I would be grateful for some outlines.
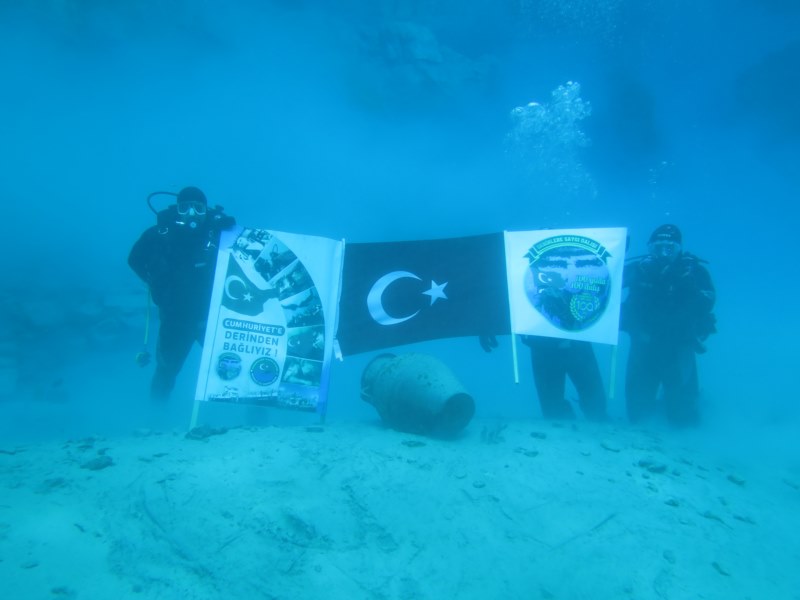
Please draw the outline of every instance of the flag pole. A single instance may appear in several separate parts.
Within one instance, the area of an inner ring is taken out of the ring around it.
[[[613,404],[615,395],[616,383],[617,360],[618,344],[615,344],[612,348],[610,366],[608,400],[609,405]]]
[[[200,402],[198,399],[194,399],[194,403],[193,408],[190,424],[190,431],[194,429],[197,425],[199,413],[199,408]]]
[[[510,337],[511,341],[512,349],[512,356],[514,376],[514,380],[515,384],[519,384],[519,377],[518,360],[516,340],[516,335],[512,332]]]

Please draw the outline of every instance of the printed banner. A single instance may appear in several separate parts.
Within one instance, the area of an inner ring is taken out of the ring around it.
[[[579,340],[617,345],[623,268],[627,233],[626,228],[603,228],[605,229],[543,230],[505,233],[507,283],[511,313],[511,328],[514,333]]]
[[[223,232],[219,249],[207,329],[196,393],[197,400],[252,404],[306,411],[325,412],[335,329],[343,249],[343,242],[324,238],[249,228]]]
[[[439,338],[509,333],[508,301],[504,262],[504,245],[502,233],[447,239],[378,243],[355,243],[346,245],[343,270],[339,328],[337,334],[342,354],[346,355]]]

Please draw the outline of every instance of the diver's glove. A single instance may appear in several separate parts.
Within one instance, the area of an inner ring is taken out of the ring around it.
[[[138,367],[145,367],[150,363],[151,359],[151,355],[146,349],[136,354],[135,361]]]
[[[479,335],[479,342],[483,350],[488,353],[499,346],[495,335]]]

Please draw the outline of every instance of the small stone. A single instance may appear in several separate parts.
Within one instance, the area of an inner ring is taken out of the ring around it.
[[[481,432],[481,441],[488,444],[499,444],[505,441],[503,433],[507,427],[507,423],[492,423],[484,426]]]
[[[781,480],[784,484],[795,490],[796,490],[800,491],[800,483],[785,478]]]
[[[678,500],[674,498],[670,498],[665,501],[666,506],[667,505],[673,507],[678,507],[681,505],[680,504]]]
[[[725,523],[723,519],[719,516],[712,512],[707,510],[700,515],[707,519],[711,520],[716,521],[724,525]]]
[[[414,448],[426,446],[426,443],[418,440],[403,440],[401,443],[405,446],[412,448]]]
[[[740,486],[744,486],[746,482],[743,478],[735,474],[729,474],[727,478],[730,481],[735,484]]]
[[[538,456],[539,452],[536,450],[528,449],[521,447],[515,448],[515,452],[527,457],[532,458]]]
[[[643,468],[645,468],[648,472],[657,474],[661,474],[667,472],[667,466],[662,463],[658,463],[648,459],[644,459],[639,461],[638,465]]]
[[[59,477],[47,479],[40,484],[36,489],[36,493],[43,494],[51,493],[56,490],[68,487],[69,483],[66,479]]]
[[[101,470],[114,465],[114,463],[111,457],[105,454],[103,454],[92,459],[82,464],[80,468],[96,471]]]
[[[717,562],[715,561],[716,562],[712,562],[712,567],[720,574],[724,576],[728,577],[731,575],[729,571],[722,566]]]
[[[185,439],[194,440],[205,440],[215,435],[221,435],[227,433],[227,428],[214,428],[207,425],[201,425],[192,429],[184,435]]]
[[[600,443],[601,447],[608,451],[618,453],[621,451],[621,447],[613,442],[611,441],[605,440]]]
[[[669,550],[665,550],[662,555],[665,560],[670,564],[674,565],[676,561],[676,558],[673,552]]]
[[[477,480],[472,483],[473,487],[477,489],[481,489],[485,487],[486,486],[485,482],[478,480]]]
[[[547,433],[535,431],[530,433],[531,437],[535,438],[536,439],[543,440],[547,438]]]

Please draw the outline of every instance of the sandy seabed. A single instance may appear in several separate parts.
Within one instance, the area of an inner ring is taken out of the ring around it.
[[[186,439],[184,432],[162,433],[143,431],[124,437],[0,447],[0,580],[7,599],[350,599],[726,599],[779,600],[800,598],[800,475],[790,467],[725,460],[686,446],[684,438],[617,425],[536,421],[474,421],[458,440],[437,440],[386,430],[372,424],[331,424],[324,427],[276,427],[231,429],[200,439]]]

